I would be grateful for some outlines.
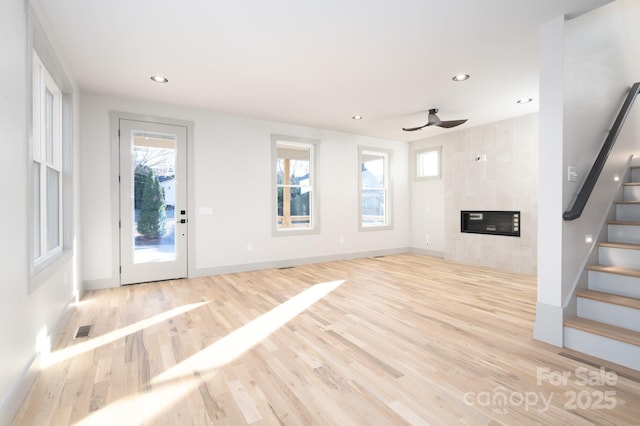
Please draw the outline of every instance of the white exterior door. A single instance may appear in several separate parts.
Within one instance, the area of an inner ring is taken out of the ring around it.
[[[187,277],[187,146],[187,128],[183,126],[132,120],[120,118],[119,123],[120,175],[120,284],[128,284]]]

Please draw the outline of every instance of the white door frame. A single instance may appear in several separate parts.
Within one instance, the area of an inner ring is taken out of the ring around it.
[[[187,277],[193,276],[195,269],[195,232],[194,188],[194,175],[193,166],[194,152],[193,145],[194,123],[188,121],[117,111],[110,111],[111,165],[111,218],[112,240],[111,279],[107,280],[111,284],[104,287],[113,287],[120,286],[120,231],[119,227],[120,205],[119,170],[120,163],[119,152],[119,123],[121,119],[161,124],[173,125],[186,127],[187,161],[187,191],[188,195],[187,212],[189,219],[187,225],[187,233],[192,236],[188,240],[187,250],[188,254]]]

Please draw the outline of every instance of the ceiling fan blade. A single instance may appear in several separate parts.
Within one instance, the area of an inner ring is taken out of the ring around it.
[[[458,126],[466,122],[468,120],[466,119],[462,119],[464,120],[460,120],[442,121],[436,125],[443,128],[450,128]]]
[[[431,125],[434,124],[430,122],[426,124],[421,126],[410,128],[404,128],[403,126],[402,130],[407,131],[416,131]]]

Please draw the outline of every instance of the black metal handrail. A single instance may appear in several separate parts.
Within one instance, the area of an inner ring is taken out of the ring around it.
[[[618,115],[584,183],[572,207],[563,213],[563,219],[567,221],[573,220],[580,217],[589,198],[593,190],[601,172],[612,149],[629,112],[640,89],[640,82],[636,82],[632,86]]]

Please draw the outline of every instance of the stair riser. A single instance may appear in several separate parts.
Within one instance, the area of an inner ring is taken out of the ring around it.
[[[640,204],[616,204],[616,220],[621,221],[636,221],[640,222]]]
[[[640,244],[640,226],[626,225],[608,224],[608,238],[609,242],[625,243]]]
[[[640,370],[640,347],[613,339],[564,326],[564,346],[571,349],[588,354],[592,356],[610,361],[636,370]]]
[[[640,269],[640,250],[605,247],[599,247],[599,263],[602,265],[618,266],[627,268]]]
[[[586,298],[577,297],[577,313],[578,317],[600,322],[640,332],[640,310]]]
[[[624,296],[631,297],[640,298],[640,278],[633,277],[596,271],[588,271],[588,288],[592,290]]]
[[[640,168],[632,168],[631,171],[631,182],[640,182]]]
[[[623,192],[623,196],[625,201],[640,201],[640,186],[624,186]]]

